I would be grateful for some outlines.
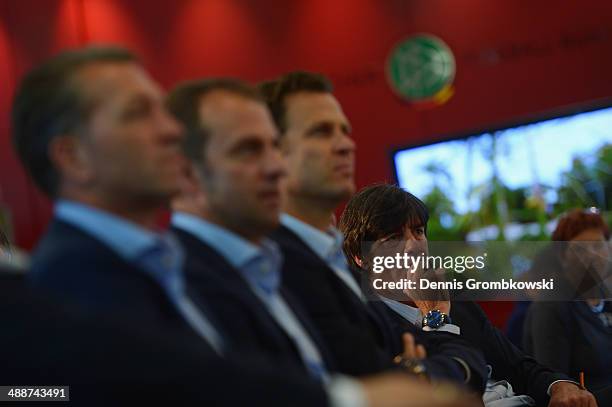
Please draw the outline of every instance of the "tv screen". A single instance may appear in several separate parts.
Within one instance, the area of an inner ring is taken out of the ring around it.
[[[430,210],[429,236],[439,240],[546,240],[554,228],[556,217],[570,209],[577,208],[602,212],[606,217],[612,208],[612,106],[466,136],[433,144],[397,150],[392,154],[398,185],[425,201]]]

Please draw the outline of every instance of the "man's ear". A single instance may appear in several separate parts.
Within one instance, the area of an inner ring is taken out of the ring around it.
[[[191,195],[195,195],[202,189],[200,184],[201,182],[201,176],[199,171],[195,164],[189,162],[183,167],[183,172],[181,178],[181,190],[183,194]]]
[[[70,134],[55,136],[51,141],[48,148],[49,159],[57,170],[61,178],[69,182],[80,184],[85,184],[92,180],[93,175],[90,164],[90,159],[83,143],[79,136]]]
[[[172,201],[171,207],[175,211],[181,211],[198,215],[200,215],[206,211],[208,207],[208,201],[202,183],[201,169],[191,162],[187,162],[183,169],[180,182],[180,193]]]
[[[361,259],[357,256],[356,255],[352,257],[355,262],[359,267],[363,267],[363,263]]]

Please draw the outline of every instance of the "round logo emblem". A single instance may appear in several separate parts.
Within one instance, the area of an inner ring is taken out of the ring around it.
[[[433,102],[437,104],[445,103],[453,94],[452,82],[455,76],[455,60],[451,50],[442,40],[435,36],[428,34],[417,34],[397,44],[392,50],[387,61],[387,75],[389,83],[394,92],[402,98],[412,102]]]

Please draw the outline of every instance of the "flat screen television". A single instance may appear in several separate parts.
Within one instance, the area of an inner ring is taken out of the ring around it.
[[[392,156],[397,183],[426,202],[431,212],[428,235],[439,240],[545,240],[550,234],[559,215],[573,208],[602,212],[608,221],[612,205],[612,105],[570,112],[565,114],[460,136],[426,145],[411,146],[394,150]]]

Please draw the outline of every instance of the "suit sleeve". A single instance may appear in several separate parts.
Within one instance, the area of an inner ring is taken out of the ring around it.
[[[531,334],[529,340],[531,347],[533,356],[541,363],[558,371],[569,375],[570,365],[571,346],[567,329],[567,322],[562,314],[562,308],[559,308],[556,303],[533,303],[529,312],[531,317],[527,319],[528,326],[526,330]]]
[[[342,307],[334,298],[334,292],[328,292],[327,287],[320,285],[317,297],[300,298],[309,311],[309,315],[334,358],[335,364],[339,372],[350,375],[359,376],[381,372],[392,367],[392,355],[378,344],[372,332],[362,324],[351,321]]]
[[[527,355],[513,345],[507,337],[497,328],[493,326],[480,306],[472,302],[470,308],[471,318],[475,318],[481,327],[472,333],[481,337],[481,346],[487,362],[493,369],[492,374],[494,378],[509,380],[517,394],[526,394],[535,399],[537,405],[547,405],[549,401],[548,388],[555,380],[570,380],[565,374],[559,373],[539,363],[533,358]]]
[[[472,346],[466,341],[454,334],[441,332],[424,332],[426,338],[417,338],[418,341],[425,339],[428,356],[425,362],[432,378],[452,380],[459,383],[467,381],[466,385],[481,395],[484,391],[487,377],[487,371],[484,356],[481,351]],[[462,363],[469,369],[469,376],[466,378],[466,369]]]
[[[427,357],[423,362],[427,369],[428,373],[433,379],[442,380],[448,380],[458,383],[464,383],[468,378],[467,386],[481,395],[486,385],[487,373],[486,365],[483,353],[463,338],[453,333],[433,331],[429,332],[423,331],[398,316],[390,314],[396,334],[400,335],[405,332],[413,334],[417,342],[426,347]],[[466,370],[462,363],[463,361],[469,370],[469,377],[466,377]]]

